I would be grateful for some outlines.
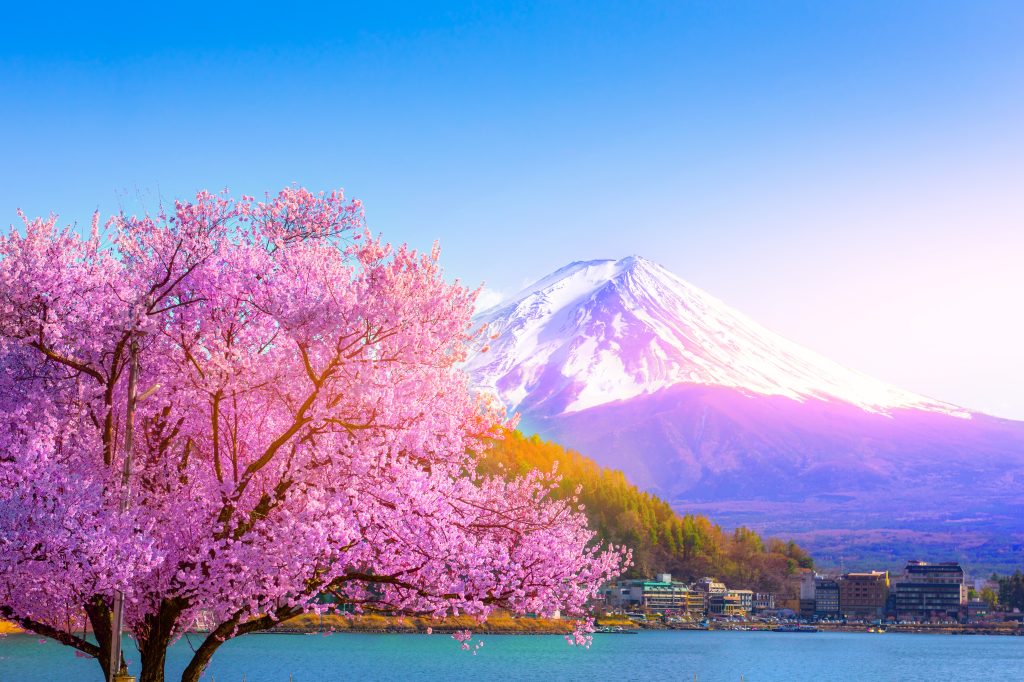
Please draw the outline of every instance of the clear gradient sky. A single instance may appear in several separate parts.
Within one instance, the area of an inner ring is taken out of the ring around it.
[[[917,392],[1003,416],[1024,419],[1024,8],[1023,2],[807,2],[734,2],[473,4],[428,8],[419,3],[244,3],[234,7],[128,4],[11,5],[5,8],[0,43],[0,225],[15,221],[15,208],[84,222],[92,210],[135,209],[206,188],[258,194],[295,182],[311,189],[343,188],[366,203],[371,228],[423,248],[440,239],[447,272],[505,295],[570,261],[638,254],[652,258],[776,331],[839,362]]]

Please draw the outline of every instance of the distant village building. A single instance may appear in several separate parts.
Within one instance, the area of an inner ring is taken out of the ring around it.
[[[923,621],[956,619],[971,622],[986,620],[991,606],[980,600],[967,601],[967,588],[963,568],[955,562],[937,563],[910,560],[901,576],[891,580],[888,571],[852,572],[833,579],[803,568],[789,577],[785,590],[779,594],[754,592],[748,589],[731,589],[713,577],[705,577],[692,584],[674,581],[669,573],[658,573],[654,579],[621,579],[604,585],[593,605],[630,611],[636,610],[697,619],[707,616],[742,617],[757,613],[773,612],[779,616],[799,612],[802,616],[824,619],[847,618],[873,620],[894,616],[901,620]]]
[[[692,590],[684,597],[686,601],[684,614],[694,618],[698,618],[703,617],[706,613],[703,595]]]
[[[755,594],[747,589],[729,590],[724,584],[711,577],[704,578],[692,585],[672,580],[671,574],[657,574],[655,580],[641,579],[629,579],[615,581],[604,586],[599,599],[604,606],[626,610],[638,609],[646,611],[701,618],[706,615],[745,616],[751,614],[755,607]],[[762,608],[774,608],[774,595],[757,595],[761,598]]]
[[[835,618],[840,617],[839,598],[839,584],[836,580],[817,574],[809,569],[803,569],[799,574],[799,612],[802,617]]]
[[[738,598],[740,608],[745,615],[749,615],[753,610],[753,601],[754,595],[753,591],[745,589],[739,589],[737,590],[730,590],[729,593],[736,595]]]
[[[659,574],[655,580],[632,579],[616,581],[605,586],[603,593],[605,604],[610,607],[628,610],[637,608],[666,613],[682,613],[701,617],[705,611],[705,600],[703,594],[693,590],[685,583],[673,581],[670,574]]]
[[[816,575],[812,569],[800,569],[799,574],[799,607],[797,610],[800,615],[805,617],[809,617],[814,613],[816,596],[815,592],[816,584]]]
[[[839,589],[839,601],[840,613],[846,617],[876,619],[885,615],[890,585],[889,575],[887,571],[873,571],[864,573],[847,573],[838,581]]]
[[[767,611],[772,611],[776,609],[776,601],[774,593],[754,593],[752,604],[752,609],[754,612]]]
[[[718,581],[712,577],[705,577],[693,584],[693,589],[698,593],[702,595],[703,601],[703,606],[705,613],[713,613],[712,606],[713,599],[718,600],[719,608],[724,608],[722,601],[717,597],[724,594],[727,590],[724,583]]]
[[[645,609],[657,611],[676,611],[685,610],[687,605],[687,597],[690,593],[689,585],[679,582],[673,582],[670,574],[659,574],[654,581],[642,581],[641,585],[642,595],[642,604]]]
[[[973,623],[985,620],[989,614],[990,608],[988,603],[982,600],[969,600],[966,605],[966,618],[967,622]]]
[[[743,609],[740,596],[733,591],[727,591],[720,593],[714,593],[709,596],[709,603],[708,614],[734,617],[738,617],[747,614]]]
[[[694,583],[694,589],[707,594],[723,593],[727,591],[726,585],[712,577],[705,577]]]
[[[956,619],[961,616],[967,603],[967,589],[963,568],[956,562],[947,562],[933,564],[921,561],[909,561],[906,566],[903,575],[894,585],[894,609],[896,617],[901,620],[941,620]]]
[[[840,589],[839,584],[836,580],[818,576],[815,580],[815,599],[814,614],[820,618],[837,618],[840,614]]]
[[[798,570],[799,590],[799,598],[802,600],[813,600],[815,597],[815,581],[816,575],[813,570],[803,568]]]
[[[605,603],[608,607],[627,610],[638,607],[642,602],[642,581],[634,580],[617,580],[605,585],[602,590]]]

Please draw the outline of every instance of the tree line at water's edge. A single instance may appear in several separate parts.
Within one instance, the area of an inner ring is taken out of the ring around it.
[[[534,435],[528,437],[516,431],[509,433],[481,458],[480,472],[490,474],[521,475],[533,469],[549,471],[556,465],[561,481],[554,495],[562,498],[571,497],[580,486],[579,499],[593,529],[602,540],[632,547],[634,562],[626,577],[645,577],[662,572],[672,573],[673,579],[690,580],[710,575],[718,577],[731,587],[768,591],[783,591],[786,579],[800,568],[813,568],[813,559],[794,542],[764,538],[743,526],[729,533],[703,515],[677,513],[662,499],[640,490],[626,479],[622,472],[601,467],[591,459]]]

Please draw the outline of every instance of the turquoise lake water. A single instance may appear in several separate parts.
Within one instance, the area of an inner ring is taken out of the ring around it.
[[[1024,681],[1024,637],[838,633],[787,633],[662,631],[627,635],[596,635],[590,651],[568,646],[560,636],[483,636],[484,645],[475,656],[462,650],[448,635],[379,635],[375,634],[295,635],[249,635],[227,642],[216,655],[204,679],[229,682],[259,682],[307,682],[337,682],[343,680],[609,680],[672,680],[710,682],[755,682],[794,681]],[[20,634],[0,639],[0,682],[102,681],[97,663],[76,657],[67,647]],[[169,653],[168,680],[176,680],[186,662],[190,644],[182,639]]]

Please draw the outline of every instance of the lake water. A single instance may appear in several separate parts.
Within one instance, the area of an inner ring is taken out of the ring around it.
[[[227,642],[217,653],[204,679],[225,682],[255,682],[297,682],[337,682],[343,680],[646,680],[670,680],[710,682],[748,682],[801,681],[1013,681],[1024,681],[1024,637],[892,634],[653,631],[632,635],[596,635],[590,651],[569,646],[558,636],[485,636],[476,656],[462,650],[448,635],[382,635],[378,634],[292,635],[249,635]],[[102,681],[98,666],[93,660],[76,658],[69,648],[25,634],[0,638],[0,682]],[[169,653],[168,680],[177,680],[190,652],[188,641],[182,640]]]

